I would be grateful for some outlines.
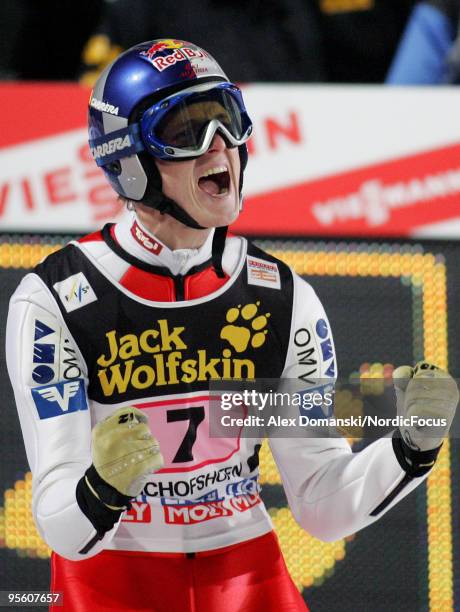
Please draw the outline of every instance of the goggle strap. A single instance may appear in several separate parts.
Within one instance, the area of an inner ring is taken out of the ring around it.
[[[104,136],[94,139],[89,140],[90,151],[98,166],[101,167],[118,160],[135,154],[146,149],[141,136],[141,129],[139,124],[135,123],[121,129],[111,132]]]

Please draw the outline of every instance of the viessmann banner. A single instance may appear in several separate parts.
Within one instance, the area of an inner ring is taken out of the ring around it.
[[[250,142],[250,162],[245,179],[245,211],[233,229],[250,234],[358,236],[362,235],[460,237],[460,124],[458,120],[459,92],[456,88],[404,88],[325,86],[249,85],[244,88],[246,103],[255,125],[254,135]],[[93,230],[123,214],[123,208],[91,157],[88,147],[85,124],[89,90],[73,84],[8,84],[0,84],[0,97],[9,119],[0,134],[0,229],[7,231],[37,231],[84,232]]]

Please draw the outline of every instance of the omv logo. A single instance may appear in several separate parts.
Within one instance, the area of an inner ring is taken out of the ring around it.
[[[323,362],[326,369],[323,375],[330,377],[336,377],[335,357],[330,332],[327,322],[323,319],[319,319],[316,324],[316,333],[320,341],[320,345]]]

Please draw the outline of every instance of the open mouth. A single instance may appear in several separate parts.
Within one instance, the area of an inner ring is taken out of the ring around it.
[[[199,179],[198,182],[199,187],[207,194],[213,196],[218,196],[227,194],[230,187],[230,175],[227,166],[221,166],[208,169]]]

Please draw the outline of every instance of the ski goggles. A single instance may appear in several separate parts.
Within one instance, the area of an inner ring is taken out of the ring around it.
[[[145,150],[155,157],[165,160],[179,160],[201,156],[208,150],[217,131],[221,134],[229,147],[240,146],[248,140],[252,132],[252,123],[245,108],[241,92],[236,86],[228,82],[201,84],[169,96],[147,109],[139,122],[97,138],[89,140],[90,150],[98,166],[102,167]]]
[[[227,82],[201,84],[170,96],[154,105],[144,113],[140,123],[142,136],[146,148],[153,156],[166,160],[198,157],[208,150],[217,131],[222,135],[228,146],[235,147],[244,144],[250,137],[252,130],[252,123],[245,108],[241,92],[235,85]]]

